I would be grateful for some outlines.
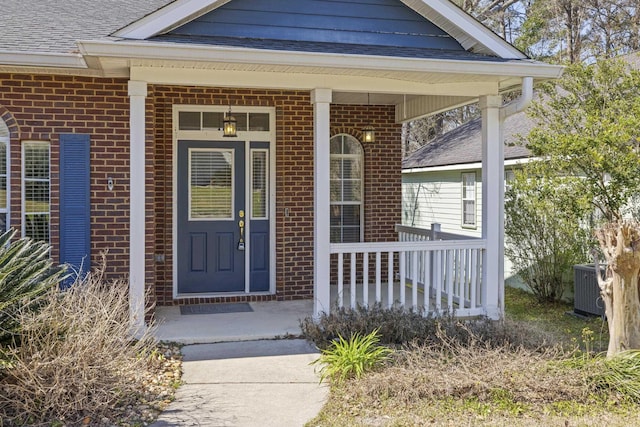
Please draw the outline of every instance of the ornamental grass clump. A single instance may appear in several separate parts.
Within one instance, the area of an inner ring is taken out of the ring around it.
[[[114,421],[131,407],[146,399],[147,389],[150,383],[150,370],[154,369],[151,355],[156,343],[147,330],[136,339],[132,338],[132,323],[129,316],[128,285],[124,280],[108,281],[103,278],[103,268],[88,275],[63,292],[54,288],[41,298],[38,311],[24,309],[17,312],[17,319],[21,325],[21,344],[7,347],[5,351],[8,362],[0,372],[0,419],[7,425],[49,426],[56,422],[65,425],[95,424],[106,419]]]
[[[341,336],[326,349],[322,350],[321,356],[311,364],[322,364],[320,371],[320,382],[329,379],[333,381],[340,382],[352,378],[360,378],[364,373],[372,370],[387,360],[392,352],[390,348],[379,345],[378,329],[377,329],[366,335],[362,335],[359,333],[352,334],[348,340],[345,339]]]

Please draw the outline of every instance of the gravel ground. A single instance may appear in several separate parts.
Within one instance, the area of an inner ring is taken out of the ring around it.
[[[154,422],[167,405],[174,400],[175,392],[181,383],[182,369],[182,362],[181,347],[176,344],[163,344],[158,344],[158,350],[153,359],[153,368],[145,383],[145,387],[141,394],[137,405],[129,405],[125,407],[115,409],[114,416],[100,420],[93,420],[87,417],[82,424],[88,426],[113,427],[139,427],[146,426]]]

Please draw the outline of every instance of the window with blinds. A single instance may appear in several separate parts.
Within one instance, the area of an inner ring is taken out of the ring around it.
[[[352,136],[342,134],[332,137],[330,143],[330,234],[330,241],[334,243],[359,242],[363,240],[363,171],[364,153],[360,142]]]
[[[9,199],[8,184],[8,169],[9,147],[9,130],[4,121],[0,120],[0,232],[5,232],[8,228],[8,208],[9,204],[8,199]]]
[[[476,227],[476,173],[462,173],[462,227]]]
[[[39,142],[24,142],[22,155],[23,161],[22,169],[23,177],[23,210],[22,214],[23,230],[23,235],[36,240],[49,242],[50,237],[50,142]]]
[[[268,179],[268,150],[264,149],[251,149],[251,215],[252,219],[268,219],[268,189],[267,185]]]
[[[233,151],[220,149],[191,149],[189,155],[189,180],[190,184],[189,205],[190,220],[202,220],[233,219],[233,178],[234,174]]]

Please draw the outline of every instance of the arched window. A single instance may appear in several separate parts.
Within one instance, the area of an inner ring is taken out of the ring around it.
[[[9,226],[9,187],[8,183],[9,147],[9,130],[5,123],[0,118],[0,232],[3,232],[7,230]]]
[[[364,212],[363,189],[364,154],[362,146],[357,139],[349,135],[341,134],[331,137],[330,144],[331,165],[330,170],[330,215],[331,219],[330,228],[331,232],[330,239],[331,243],[359,242],[363,241],[364,231],[363,222]]]

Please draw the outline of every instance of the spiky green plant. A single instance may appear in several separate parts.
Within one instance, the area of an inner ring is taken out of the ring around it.
[[[635,402],[640,402],[640,350],[627,350],[611,358],[599,358],[594,361],[589,373],[590,379],[597,389],[607,391],[615,391]]]
[[[20,325],[16,316],[21,309],[37,307],[39,298],[64,278],[65,270],[63,266],[54,266],[49,257],[50,246],[46,243],[24,238],[12,241],[16,230],[10,230],[0,235],[0,345],[6,345],[14,343],[19,334]]]
[[[341,335],[327,349],[322,350],[321,356],[312,363],[322,365],[320,372],[320,382],[329,379],[337,382],[341,382],[350,378],[359,378],[366,372],[371,370],[389,358],[389,355],[393,352],[390,348],[379,345],[378,328],[367,335],[362,335],[359,333],[352,334],[348,340],[344,339]]]

